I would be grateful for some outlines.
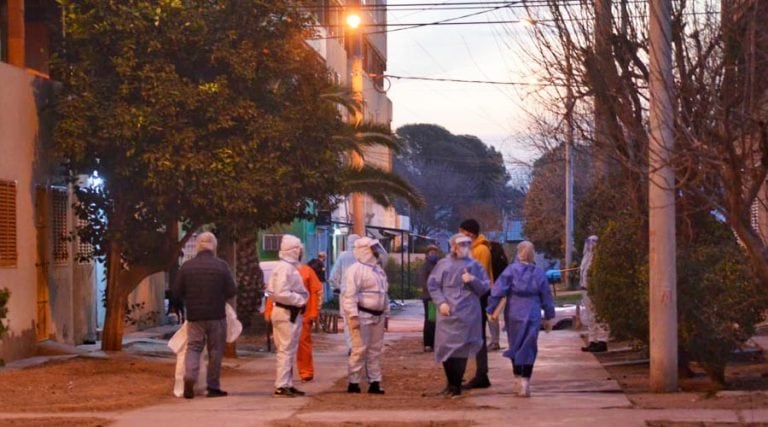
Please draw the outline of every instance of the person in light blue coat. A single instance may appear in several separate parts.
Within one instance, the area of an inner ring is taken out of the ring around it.
[[[548,333],[551,329],[551,320],[555,315],[553,297],[544,271],[534,264],[535,249],[531,242],[525,241],[518,244],[516,261],[504,270],[493,286],[487,309],[489,316],[495,316],[497,306],[506,301],[504,309],[509,348],[502,355],[512,360],[515,379],[514,388],[518,395],[524,397],[530,397],[530,380],[537,354],[537,341],[539,331],[542,325],[541,313],[543,309],[545,319],[543,325]]]
[[[479,297],[489,290],[490,281],[486,272],[477,262],[470,257],[471,239],[461,234],[456,234],[450,238],[451,250],[450,255],[438,261],[429,276],[427,283],[430,296],[437,308],[435,344],[435,359],[443,364],[448,384],[442,393],[449,397],[459,397],[461,393],[461,385],[468,358],[475,355],[483,346],[482,324],[476,320],[482,315]]]

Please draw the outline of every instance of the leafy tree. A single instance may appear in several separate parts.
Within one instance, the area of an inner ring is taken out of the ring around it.
[[[454,135],[440,126],[428,124],[415,124],[401,127],[395,133],[406,143],[403,151],[395,158],[394,169],[416,188],[425,197],[426,207],[422,210],[410,213],[414,229],[418,234],[426,235],[439,230],[455,230],[465,214],[482,210],[494,215],[484,215],[484,228],[489,229],[500,223],[502,211],[511,212],[522,199],[522,193],[508,186],[510,177],[501,154],[474,136]]]
[[[66,28],[52,65],[52,76],[63,83],[57,106],[59,117],[55,136],[67,169],[73,176],[97,170],[106,182],[102,188],[77,187],[78,215],[90,224],[79,232],[107,262],[107,315],[102,349],[120,350],[126,297],[143,278],[175,264],[181,246],[201,224],[219,222],[246,223],[258,228],[308,215],[310,205],[324,206],[333,204],[349,168],[345,160],[346,147],[333,139],[346,131],[337,106],[322,97],[331,90],[325,67],[303,41],[310,36],[311,20],[289,1],[133,0],[121,2],[63,0],[62,5]]]

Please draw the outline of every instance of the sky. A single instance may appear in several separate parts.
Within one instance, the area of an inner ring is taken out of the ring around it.
[[[387,94],[393,103],[393,128],[412,123],[430,123],[442,126],[453,133],[474,135],[501,151],[507,159],[531,160],[539,155],[523,141],[530,121],[527,111],[534,101],[531,87],[527,87],[390,79],[391,85]],[[531,66],[520,46],[529,38],[523,23],[496,25],[436,25],[388,33],[388,54],[387,75],[476,80],[527,82],[535,81],[536,76],[528,70]],[[480,10],[447,10],[405,11],[391,5],[388,12],[388,24],[399,24],[432,22],[476,12]],[[516,18],[512,11],[505,10],[487,13],[460,20],[465,21],[509,20]],[[422,3],[443,3],[435,0],[390,0],[388,4],[395,5]]]

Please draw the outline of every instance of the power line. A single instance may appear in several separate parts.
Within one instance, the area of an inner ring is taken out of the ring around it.
[[[501,85],[540,87],[555,86],[566,86],[562,84],[552,83],[515,82],[509,81],[476,80],[445,78],[438,78],[415,76],[403,76],[386,74],[382,77],[403,80],[410,80],[431,81],[442,82],[461,83],[478,84]]]

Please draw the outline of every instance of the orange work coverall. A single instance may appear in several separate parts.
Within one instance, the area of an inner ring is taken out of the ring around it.
[[[312,380],[314,376],[314,372],[312,352],[312,340],[311,336],[312,322],[318,320],[320,309],[320,305],[322,300],[323,286],[314,270],[306,264],[302,264],[298,269],[304,284],[309,294],[305,312],[301,319],[303,323],[299,340],[297,355],[297,364],[299,375],[303,381],[308,381]]]

